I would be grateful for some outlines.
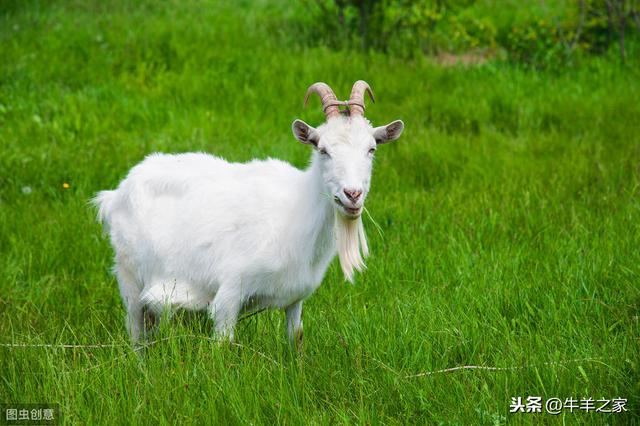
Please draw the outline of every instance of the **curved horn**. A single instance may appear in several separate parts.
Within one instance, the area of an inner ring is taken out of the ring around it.
[[[338,105],[340,104],[332,89],[324,82],[316,82],[307,89],[304,100],[304,106],[306,106],[310,94],[317,93],[321,98],[324,112],[327,120],[332,117],[337,116],[340,114]]]
[[[359,80],[354,83],[348,103],[350,112],[350,116],[357,116],[355,115],[363,116],[365,108],[364,100],[364,96],[365,90],[369,95],[372,102],[375,102],[374,96],[372,91],[368,83],[362,80]]]

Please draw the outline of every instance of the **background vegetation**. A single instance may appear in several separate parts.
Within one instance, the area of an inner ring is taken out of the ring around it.
[[[625,64],[614,40],[575,60],[533,66],[529,60],[554,48],[509,49],[509,31],[540,30],[538,9],[569,17],[561,2],[508,3],[508,7],[492,7],[490,2],[437,2],[438,22],[424,33],[432,42],[419,37],[402,52],[405,30],[375,28],[389,37],[386,45],[369,29],[367,45],[333,43],[333,35],[309,9],[325,6],[286,2],[116,1],[0,2],[0,344],[106,344],[97,348],[0,347],[0,402],[58,402],[67,423],[340,423],[479,424],[560,423],[631,424],[639,420],[640,210],[639,193],[640,71],[633,35],[627,40]],[[298,356],[288,351],[281,312],[268,312],[241,322],[235,346],[221,348],[209,340],[213,324],[202,316],[184,314],[162,328],[152,346],[137,354],[128,344],[116,282],[109,270],[113,254],[87,202],[97,190],[115,187],[127,170],[151,152],[209,151],[233,161],[276,156],[304,168],[310,152],[290,135],[290,124],[297,116],[316,124],[323,120],[319,107],[302,110],[302,98],[309,83],[324,79],[343,97],[359,77],[371,83],[379,101],[367,110],[375,125],[402,117],[407,129],[401,140],[378,151],[369,210],[381,229],[366,220],[373,255],[354,286],[346,285],[334,263],[319,291],[305,305],[305,350]],[[627,413],[508,414],[511,396],[628,398]],[[476,45],[454,39],[447,25],[475,35],[481,45],[508,51],[471,66],[451,66],[418,52],[451,53],[455,61]],[[418,376],[422,373],[463,365],[496,366],[506,370],[467,370]],[[401,2],[387,2],[384,13],[414,13]],[[589,43],[587,25],[576,43]]]
[[[406,57],[446,52],[474,52],[484,58],[498,56],[537,67],[554,67],[567,65],[587,55],[604,53],[613,44],[617,44],[622,61],[627,58],[626,46],[630,35],[636,42],[640,23],[640,3],[636,0],[506,0],[502,1],[490,0],[305,0],[307,20],[301,20],[301,31],[307,34],[309,39],[337,47],[354,47],[365,51],[373,49]]]

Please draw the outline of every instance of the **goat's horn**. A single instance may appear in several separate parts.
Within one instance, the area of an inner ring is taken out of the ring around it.
[[[304,100],[304,106],[306,106],[310,94],[317,93],[321,98],[324,112],[327,119],[340,115],[339,108],[340,102],[338,101],[336,96],[331,88],[325,83],[321,82],[317,82],[308,87]]]
[[[375,102],[374,96],[372,91],[368,83],[362,80],[359,80],[354,83],[348,103],[349,108],[350,112],[350,116],[357,116],[355,115],[363,116],[365,108],[364,100],[364,96],[365,90],[369,95],[372,102]]]

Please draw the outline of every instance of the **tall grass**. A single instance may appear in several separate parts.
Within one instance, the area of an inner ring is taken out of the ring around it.
[[[51,344],[114,344],[105,348],[0,348],[0,402],[56,402],[68,423],[412,423],[447,424],[572,422],[624,424],[638,422],[639,400],[640,223],[639,182],[640,88],[637,62],[623,67],[606,56],[565,71],[541,73],[498,62],[472,68],[442,68],[425,59],[412,61],[304,46],[280,24],[293,15],[288,4],[192,2],[8,2],[0,10],[0,343]],[[324,80],[345,96],[354,80],[363,78],[373,86],[378,102],[367,110],[375,125],[402,118],[407,128],[401,140],[379,150],[365,222],[373,255],[354,286],[345,284],[334,262],[321,288],[305,304],[305,349],[298,355],[289,352],[281,312],[266,312],[239,323],[236,346],[220,347],[211,341],[212,324],[205,316],[181,314],[161,327],[152,346],[137,352],[128,345],[116,283],[109,271],[112,253],[87,201],[98,189],[113,188],[132,166],[150,152],[208,151],[236,162],[276,156],[304,168],[310,152],[290,135],[290,123],[297,117],[320,124],[320,108],[301,109],[304,90],[313,81]],[[511,396],[628,398],[627,413],[509,414]],[[416,374],[464,365],[504,367],[508,370],[464,370],[412,377]]]

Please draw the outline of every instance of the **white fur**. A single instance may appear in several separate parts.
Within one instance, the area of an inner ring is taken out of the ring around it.
[[[326,155],[314,151],[310,165],[304,172],[278,159],[256,160],[243,164],[227,162],[220,158],[204,153],[152,154],[132,169],[116,190],[100,192],[94,200],[115,251],[115,271],[128,315],[127,325],[133,341],[137,340],[143,330],[143,307],[158,315],[167,306],[196,310],[208,310],[216,322],[216,330],[221,335],[231,339],[239,313],[267,308],[286,308],[291,340],[302,337],[302,302],[320,285],[327,268],[339,248],[341,266],[346,277],[351,281],[354,268],[359,271],[365,266],[360,252],[366,257],[368,250],[360,215],[350,215],[335,201],[361,210],[369,188],[372,158],[369,150],[375,147],[380,128],[373,129],[364,118],[349,119],[338,116],[317,129],[307,128],[316,138],[316,148],[328,151]],[[361,188],[364,193],[358,203],[350,203],[341,190],[351,187]]]

